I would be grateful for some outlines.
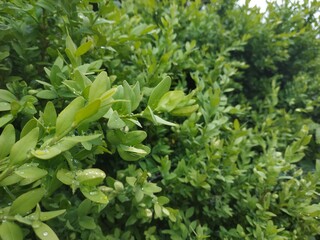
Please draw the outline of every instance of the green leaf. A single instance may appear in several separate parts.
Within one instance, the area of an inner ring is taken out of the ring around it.
[[[12,215],[21,214],[19,215],[24,215],[26,214],[35,207],[45,194],[45,190],[43,188],[39,188],[30,191],[21,195],[16,199],[13,202],[10,208],[10,209],[9,213]]]
[[[59,240],[59,239],[53,230],[46,224],[42,222],[38,221],[34,223],[33,224],[32,226],[35,233],[39,239],[44,240]]]
[[[98,185],[102,183],[106,176],[105,171],[104,173],[101,169],[95,168],[89,168],[91,169],[80,170],[76,172],[76,180],[81,184],[89,186],[94,186]]]
[[[108,198],[102,191],[95,187],[87,186],[81,186],[80,189],[84,196],[88,199],[94,202],[103,204],[107,204],[109,202]]]
[[[8,102],[10,103],[14,101],[18,101],[18,99],[10,92],[8,90],[0,89],[0,100],[3,101]]]
[[[145,184],[144,182],[143,188],[143,192],[149,195],[153,194],[154,193],[161,192],[162,188],[157,186],[155,183],[146,182]]]
[[[11,110],[11,104],[7,102],[0,102],[0,112],[3,111],[7,111]]]
[[[16,224],[12,222],[6,221],[2,221],[4,222],[0,223],[0,235],[1,239],[6,240],[23,240],[23,233],[21,228]]]
[[[24,126],[20,134],[20,138],[24,137],[25,136],[32,130],[37,127],[38,123],[36,119],[30,119]]]
[[[43,149],[39,149],[31,151],[32,155],[40,159],[47,160],[47,159],[51,159],[56,156],[57,156],[62,152],[60,148],[58,146],[54,145],[50,147],[46,147]],[[75,144],[74,145],[70,147],[70,148],[74,146]]]
[[[23,178],[35,179],[39,179],[47,175],[48,172],[46,170],[38,168],[38,167],[27,164],[25,167],[24,165],[20,167],[16,170],[15,169],[15,174]]]
[[[8,123],[12,120],[13,120],[14,116],[11,114],[7,114],[1,117],[0,118],[0,127],[2,127]]]
[[[108,122],[107,125],[110,129],[118,129],[122,128],[126,126],[126,124],[119,116],[117,112],[118,111],[113,111],[113,112],[110,117]]]
[[[57,177],[60,181],[66,185],[71,185],[72,183],[75,179],[75,173],[72,172],[67,170],[68,169],[59,169],[57,173]]]
[[[23,181],[23,178],[14,173],[12,174],[1,181],[0,182],[0,186],[7,186],[15,184],[21,181],[22,179]]]
[[[158,104],[160,101],[160,100],[165,93],[169,91],[171,84],[171,78],[168,76],[166,76],[152,91],[148,101],[148,105],[149,105],[151,109],[153,109],[157,108]]]
[[[88,100],[90,102],[94,101],[96,99],[100,98],[107,90],[107,81],[110,79],[105,71],[102,71],[95,79],[90,87],[89,95]]]
[[[45,126],[54,126],[56,125],[57,115],[55,108],[53,103],[49,101],[50,102],[47,102],[46,106],[42,115],[42,119],[44,123]]]
[[[180,108],[175,109],[169,113],[172,115],[175,116],[187,116],[185,117],[189,116],[199,108],[199,106],[197,105],[190,105],[192,106],[187,106]]]
[[[37,158],[45,160],[50,159],[60,154],[61,153],[70,149],[80,142],[87,142],[96,139],[102,135],[100,134],[93,134],[95,135],[79,136],[75,136],[65,137],[60,140],[53,145],[49,146],[44,146],[39,149],[32,151],[33,156],[37,157]]]
[[[123,144],[128,145],[135,145],[141,143],[147,136],[146,132],[145,131],[137,130],[136,131],[132,131],[125,134]]]
[[[76,114],[74,120],[73,125],[77,126],[81,124],[82,122],[91,117],[98,112],[101,103],[100,99],[98,99],[90,103],[86,106],[79,110]]]
[[[64,209],[60,210],[45,212],[40,212],[40,220],[42,221],[46,221],[56,217],[66,212],[66,210]]]
[[[135,161],[140,159],[144,157],[150,153],[150,148],[144,145],[140,144],[133,146],[128,146],[120,144],[117,147],[118,152],[122,159],[126,160],[127,161]]]
[[[7,156],[10,152],[11,149],[15,142],[15,131],[13,125],[10,124],[5,127],[0,136],[0,159],[2,159]]]
[[[19,164],[25,161],[28,157],[28,153],[36,146],[38,139],[39,132],[39,128],[35,128],[32,130],[25,136],[15,143],[11,149],[10,154],[10,162],[12,165],[15,164]]]
[[[82,97],[78,97],[72,101],[62,112],[58,115],[56,123],[56,137],[64,136],[65,135],[71,130],[73,121],[76,114],[83,106],[85,101]]]
[[[58,96],[56,92],[52,90],[43,90],[39,91],[36,95],[38,98],[45,99],[49,100],[58,98]]]
[[[66,47],[70,52],[70,54],[71,52],[73,56],[74,55],[77,49],[77,47],[70,36],[68,35],[66,38]]]
[[[74,53],[76,57],[78,57],[84,54],[88,51],[89,51],[93,43],[92,41],[88,41],[84,43],[76,49],[75,53]]]
[[[170,112],[177,107],[177,106],[185,97],[184,91],[176,90],[174,91],[166,92],[162,97],[160,100],[158,105],[156,109],[158,111]]]
[[[96,228],[97,226],[95,222],[93,217],[85,216],[81,216],[78,221],[79,221],[79,224],[82,228],[92,230]]]

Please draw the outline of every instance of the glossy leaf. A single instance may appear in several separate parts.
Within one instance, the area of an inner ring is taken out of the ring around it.
[[[38,221],[32,225],[32,226],[35,233],[39,239],[44,240],[59,240],[59,239],[53,230],[46,224],[42,222]]]
[[[48,172],[46,170],[39,168],[35,166],[29,165],[25,165],[27,166],[22,166],[15,171],[16,172],[14,173],[23,178],[34,179],[39,179],[45,176]]]
[[[105,172],[97,168],[90,168],[88,169],[80,170],[76,172],[76,180],[81,184],[90,186],[94,186],[98,185],[102,183],[106,176]]]
[[[107,204],[109,202],[108,198],[102,191],[95,187],[83,186],[79,188],[80,189],[84,196],[88,199],[94,202],[103,204]]]

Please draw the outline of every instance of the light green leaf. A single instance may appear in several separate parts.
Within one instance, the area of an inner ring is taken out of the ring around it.
[[[0,238],[4,240],[23,240],[23,234],[22,230],[18,225],[13,222],[6,221],[1,223],[0,224]]]
[[[100,99],[98,99],[90,103],[86,106],[82,108],[76,113],[73,124],[76,126],[80,125],[82,122],[91,117],[98,112],[101,103]]]
[[[42,222],[38,221],[32,225],[34,231],[38,238],[42,240],[59,240],[59,239],[53,230],[46,224]]]
[[[151,109],[155,109],[157,107],[160,100],[165,93],[169,91],[171,84],[171,78],[168,76],[166,76],[152,91],[148,101],[148,105],[149,105]]]
[[[128,145],[135,145],[140,143],[147,137],[147,133],[143,131],[139,130],[135,130],[137,131],[132,131],[125,134],[123,144]]]
[[[97,226],[95,222],[93,217],[87,216],[81,216],[78,221],[80,226],[85,229],[87,229],[92,230],[96,228]]]
[[[67,170],[68,169],[61,169],[59,170],[58,170],[57,174],[57,178],[63,183],[67,185],[71,185],[72,183],[75,179],[75,173],[72,172]]]
[[[54,146],[43,148],[45,149],[39,149],[31,151],[32,155],[40,159],[41,159],[45,160],[50,159],[58,155],[62,152],[55,144]]]
[[[122,128],[126,126],[125,122],[120,118],[117,112],[118,111],[113,111],[113,112],[110,117],[108,122],[107,125],[110,129],[118,129]]]
[[[65,213],[66,210],[64,209],[60,210],[45,212],[40,212],[40,220],[42,221],[46,221],[56,217],[64,213]]]
[[[56,125],[57,115],[55,108],[53,103],[49,101],[50,102],[47,102],[46,106],[42,115],[42,119],[44,123],[45,126],[54,126]]]
[[[77,47],[70,36],[68,35],[66,38],[66,48],[70,50],[70,51],[74,56],[75,51],[76,53]]]
[[[14,101],[18,101],[18,99],[10,92],[8,90],[0,89],[0,100],[3,101],[8,102],[10,103]]]
[[[185,97],[184,91],[176,90],[174,91],[166,92],[162,97],[159,102],[156,109],[158,111],[170,112],[177,107],[177,106]]]
[[[0,112],[3,111],[7,111],[11,110],[11,104],[7,102],[0,102]]]
[[[104,71],[102,71],[95,79],[90,88],[88,100],[90,102],[94,101],[96,99],[101,97],[107,90],[107,82],[109,79],[108,74]]]
[[[15,142],[15,131],[13,125],[10,124],[5,127],[0,136],[0,159],[2,159],[7,156],[10,152],[11,149]]]
[[[147,182],[143,185],[143,192],[149,195],[153,194],[154,193],[161,192],[162,188],[157,186],[155,183]]]
[[[10,208],[10,212],[8,212],[12,215],[21,214],[19,215],[24,215],[26,214],[35,207],[40,200],[41,200],[45,193],[45,191],[43,188],[39,188],[30,191],[21,195],[16,199],[13,202]]]
[[[76,57],[78,57],[84,54],[88,51],[89,51],[93,43],[92,41],[88,41],[84,43],[76,49],[75,53],[74,53]]]
[[[24,126],[20,134],[20,138],[24,137],[25,136],[33,129],[37,127],[38,123],[36,119],[30,119]]]
[[[52,99],[56,99],[58,96],[56,92],[52,90],[43,90],[39,91],[36,95],[38,98],[50,100]]]
[[[126,160],[127,161],[135,161],[140,159],[144,157],[150,153],[150,148],[142,144],[140,144],[133,146],[128,146],[120,144],[117,147],[118,152],[122,159]]]
[[[13,173],[14,174],[12,174],[1,181],[0,182],[0,186],[7,186],[15,184],[21,181],[22,179],[23,181],[23,178],[19,176],[18,175]]]
[[[80,170],[76,172],[76,180],[81,184],[89,186],[94,186],[98,185],[102,183],[106,176],[105,172],[100,169],[96,168],[89,168],[91,169]]]
[[[185,117],[189,116],[199,108],[199,107],[196,103],[196,105],[187,106],[175,109],[169,113],[172,115],[175,116],[187,116]]]
[[[26,160],[27,160],[28,156],[28,153],[36,146],[38,139],[39,132],[39,128],[35,128],[32,130],[25,136],[15,143],[11,149],[10,154],[10,162],[12,165],[21,163]]]
[[[82,97],[78,97],[72,101],[62,112],[58,115],[56,123],[56,137],[59,137],[67,134],[71,129],[74,118],[77,112],[83,107],[85,101]]]
[[[12,114],[7,114],[1,117],[0,118],[0,127],[2,127],[11,121],[14,117]]]
[[[95,187],[83,186],[81,186],[80,189],[84,196],[88,199],[94,202],[103,204],[107,204],[109,202],[108,198],[102,191]]]
[[[24,165],[20,167],[16,170],[15,169],[15,174],[23,178],[38,179],[42,178],[43,177],[48,173],[46,170],[38,168],[38,167],[27,164],[27,166]]]

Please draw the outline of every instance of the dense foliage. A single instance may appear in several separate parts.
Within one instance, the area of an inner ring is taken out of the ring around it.
[[[320,205],[319,201],[320,165],[319,147],[320,141],[320,76],[319,1],[306,1],[300,5],[286,0],[280,5],[269,3],[266,13],[261,13],[258,8],[238,5],[236,0],[188,1],[127,0],[123,1],[93,0],[0,0],[0,239],[7,240],[33,239],[194,239],[316,239],[320,234]]]

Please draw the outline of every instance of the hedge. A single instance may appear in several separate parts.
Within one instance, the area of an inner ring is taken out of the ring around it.
[[[0,0],[0,240],[38,239],[108,239],[233,239],[314,240],[320,237],[320,205],[319,201],[320,157],[319,153],[320,135],[320,76],[319,1],[306,0],[299,4],[286,0],[281,4],[269,3],[266,12],[261,12],[259,8],[239,5],[236,0],[189,1],[185,0],[131,0],[119,1],[97,0]]]

